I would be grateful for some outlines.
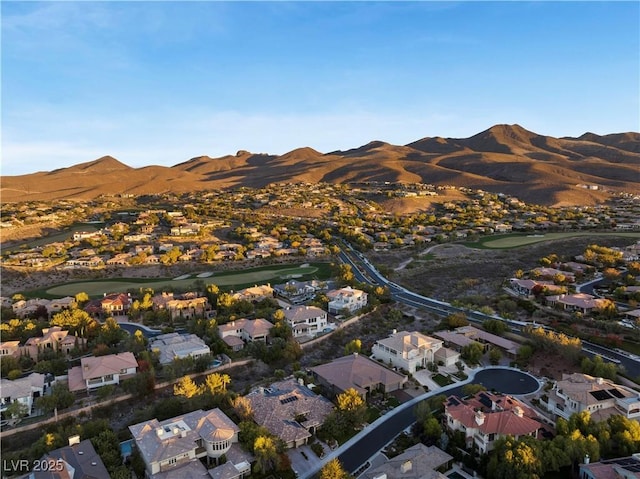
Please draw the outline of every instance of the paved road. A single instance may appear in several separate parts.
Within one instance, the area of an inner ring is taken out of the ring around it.
[[[119,323],[120,328],[126,331],[130,334],[134,334],[138,330],[140,330],[144,336],[148,339],[159,335],[162,332],[159,330],[151,329],[139,324],[124,322]]]
[[[313,477],[326,462],[336,457],[340,460],[346,470],[353,472],[358,469],[403,431],[412,426],[415,421],[414,408],[416,404],[427,398],[441,394],[462,396],[462,387],[469,383],[481,383],[488,389],[515,395],[520,394],[526,394],[537,391],[540,385],[537,379],[527,373],[504,367],[488,367],[471,374],[467,380],[425,394],[398,407],[379,419],[339,448],[328,455],[314,468],[300,476],[305,479]]]
[[[341,251],[340,259],[351,266],[357,280],[369,284],[373,283],[381,285],[386,285],[389,289],[394,300],[411,306],[423,308],[438,315],[447,316],[456,312],[464,312],[468,320],[475,323],[481,323],[488,319],[504,319],[497,316],[490,316],[476,311],[455,307],[448,303],[420,295],[389,281],[377,271],[373,265],[362,255],[356,251],[351,251],[350,256]],[[583,353],[588,356],[601,355],[603,359],[615,362],[623,366],[628,374],[634,377],[640,376],[640,358],[626,353],[621,353],[615,350],[583,341]],[[355,262],[351,258],[358,258]],[[600,280],[595,280],[594,284]]]

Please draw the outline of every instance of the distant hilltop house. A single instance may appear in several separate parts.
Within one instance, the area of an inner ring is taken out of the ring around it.
[[[96,231],[78,231],[73,234],[73,241],[81,241],[87,239],[97,238],[103,236],[104,234],[103,230],[100,230]]]
[[[402,389],[407,381],[407,376],[398,373],[365,356],[356,353],[333,360],[329,363],[310,368],[314,378],[321,384],[336,394],[340,394],[351,388],[355,389],[365,399],[370,393],[377,391],[388,393]]]
[[[68,376],[69,390],[73,392],[86,390],[89,391],[106,385],[119,384],[120,380],[135,375],[137,371],[138,365],[137,361],[131,352],[122,353],[96,357],[85,357],[81,359],[81,365],[73,368],[68,371]]]
[[[252,319],[240,318],[218,326],[219,333],[222,340],[235,351],[243,349],[245,343],[258,341],[266,343],[270,331],[274,325],[265,319],[261,318]]]
[[[344,310],[348,310],[351,314],[367,305],[368,297],[367,293],[361,290],[354,289],[349,286],[341,289],[328,291],[326,295],[329,300],[328,307],[329,314],[337,314]]]
[[[216,479],[242,479],[251,473],[251,462],[253,457],[239,447],[238,440],[239,427],[222,411],[217,408],[206,411],[198,410],[160,422],[156,419],[129,426],[136,447],[145,463],[146,477],[154,479],[210,477]],[[206,459],[207,464],[217,464],[215,468],[209,469],[198,459]],[[219,461],[224,456],[227,460]]]
[[[436,361],[436,353],[443,347],[443,341],[422,334],[418,332],[409,332],[405,331],[397,332],[395,331],[387,338],[376,341],[372,348],[372,357],[381,360],[383,363],[388,364],[412,374],[418,369],[426,368],[428,364]]]
[[[180,359],[190,357],[195,359],[210,354],[211,350],[201,338],[194,334],[181,334],[174,332],[157,336],[152,339],[149,345],[150,350],[159,352],[159,360],[161,364],[169,364],[175,359]]]
[[[333,404],[325,398],[316,394],[305,386],[301,385],[294,379],[289,379],[280,382],[274,383],[268,388],[260,388],[245,396],[249,400],[254,413],[254,419],[257,424],[266,428],[273,434],[283,440],[287,448],[293,448],[306,444],[308,440],[324,422],[326,418],[333,409]]]
[[[285,319],[292,329],[294,338],[314,337],[321,332],[327,327],[327,313],[323,310],[314,306],[301,306],[292,306],[284,309]]]
[[[525,404],[510,396],[482,391],[467,399],[462,399],[456,396],[450,396],[445,403],[444,419],[446,428],[452,432],[461,431],[465,434],[467,450],[473,448],[480,454],[485,454],[493,449],[494,442],[498,439],[509,435],[517,439],[522,436],[528,435],[538,439],[538,431],[542,428],[542,424],[538,421],[536,412]]]
[[[548,408],[555,415],[567,419],[574,413],[588,411],[595,420],[603,420],[613,415],[622,415],[629,419],[640,419],[640,396],[638,392],[607,379],[599,378],[580,373],[563,374],[563,378],[555,383],[548,395]]]

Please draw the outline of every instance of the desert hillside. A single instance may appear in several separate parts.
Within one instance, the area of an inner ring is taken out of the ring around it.
[[[393,145],[378,140],[350,150],[322,153],[306,146],[281,155],[255,154],[244,151],[218,158],[203,156],[179,163],[172,167],[156,166],[132,168],[110,156],[54,171],[1,177],[1,201],[8,202],[31,200],[88,199],[104,194],[124,193],[135,194],[150,194],[166,192],[185,192],[245,186],[260,187],[276,182],[322,182],[337,183],[371,181],[446,184],[516,195],[525,201],[544,204],[592,204],[603,200],[613,191],[640,191],[640,133],[632,132],[600,136],[589,132],[577,138],[557,138],[540,135],[516,125],[497,125],[469,138],[427,137],[405,145]],[[597,185],[599,189],[588,189],[577,185]]]

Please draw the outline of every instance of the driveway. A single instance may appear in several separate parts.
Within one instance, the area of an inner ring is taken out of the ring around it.
[[[313,469],[317,469],[321,462],[321,459],[317,457],[315,453],[312,451],[308,445],[306,445],[288,450],[287,453],[291,461],[291,466],[296,475],[296,477],[305,476]]]

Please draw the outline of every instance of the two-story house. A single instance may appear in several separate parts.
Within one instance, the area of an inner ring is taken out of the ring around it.
[[[81,365],[73,368],[68,371],[69,391],[80,391],[84,390],[89,391],[106,385],[115,384],[119,384],[120,380],[132,376],[136,373],[138,365],[137,361],[131,352],[127,352],[117,354],[95,357],[85,357],[81,359]]]
[[[613,415],[622,415],[630,419],[640,419],[640,393],[607,379],[595,377],[580,373],[572,374],[564,374],[562,380],[557,381],[549,393],[547,406],[551,412],[560,417],[567,419],[573,414],[587,410],[595,420],[603,420]]]
[[[333,404],[322,396],[318,395],[292,378],[272,384],[269,388],[260,388],[245,396],[249,400],[254,413],[254,419],[256,423],[266,428],[273,434],[283,440],[288,448],[298,447],[307,443],[308,440],[322,424],[333,409]]]
[[[199,459],[206,458],[207,462],[217,464],[219,459],[224,455],[227,460],[221,467],[225,468],[226,476],[230,479],[240,479],[251,472],[250,462],[252,458],[238,447],[238,437],[239,427],[219,408],[206,411],[198,410],[160,422],[156,419],[129,426],[131,433],[145,465],[147,477],[209,477],[207,469]],[[209,472],[215,472],[216,468]]]
[[[11,403],[18,402],[22,404],[26,407],[27,414],[31,415],[33,408],[34,400],[43,395],[47,387],[45,381],[45,374],[33,373],[26,377],[14,380],[0,379],[0,412],[4,413]]]
[[[300,305],[301,306],[292,306],[284,309],[285,319],[292,329],[294,338],[301,338],[306,336],[313,337],[322,331],[327,325],[327,312],[317,307]]]
[[[443,346],[443,341],[422,334],[418,332],[410,332],[404,331],[398,332],[394,332],[387,338],[377,341],[372,348],[372,357],[378,359],[399,369],[412,373],[421,368],[426,368],[428,364],[435,361],[435,353]]]
[[[266,343],[270,331],[274,325],[265,319],[261,318],[257,318],[252,320],[244,318],[240,318],[219,326],[218,329],[220,336],[232,349],[237,350],[242,349],[244,343],[260,341]],[[236,339],[240,340],[239,344]]]
[[[537,419],[537,415],[534,410],[511,396],[482,391],[467,399],[462,399],[456,396],[450,396],[445,402],[444,420],[447,428],[452,432],[461,431],[465,434],[467,450],[474,448],[481,456],[492,450],[495,440],[510,435],[517,439],[522,436],[527,435],[537,438],[542,425]]]
[[[57,352],[63,352],[66,356],[76,347],[81,348],[86,345],[86,339],[78,336],[69,335],[69,331],[65,330],[58,326],[53,326],[42,330],[43,336],[30,338],[26,341],[25,345],[20,348],[20,353],[28,355],[33,359],[37,360],[39,354],[45,351],[49,350]]]
[[[329,314],[337,314],[343,310],[348,310],[351,314],[367,305],[368,297],[367,293],[361,290],[355,289],[349,287],[328,291],[326,295],[329,300],[328,307]]]

